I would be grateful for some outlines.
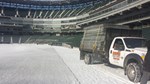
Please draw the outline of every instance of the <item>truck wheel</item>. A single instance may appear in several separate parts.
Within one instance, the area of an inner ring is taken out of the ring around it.
[[[139,82],[141,78],[141,74],[140,67],[137,63],[130,63],[127,65],[126,72],[127,76],[129,79],[131,81],[135,83]]]
[[[80,51],[80,60],[84,60],[84,55],[85,55],[83,51]]]
[[[90,54],[86,54],[84,60],[85,64],[91,64],[91,58]]]

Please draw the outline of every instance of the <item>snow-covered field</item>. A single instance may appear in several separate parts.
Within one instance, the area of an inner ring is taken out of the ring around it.
[[[73,48],[73,49],[62,47],[46,45],[26,44],[1,44],[0,47],[0,84],[135,84],[131,82],[130,82],[126,76],[125,76],[122,68],[116,67],[115,66],[109,67],[102,64],[87,65],[81,60],[79,60],[79,49],[77,48]]]
[[[123,69],[118,67],[110,67],[106,66],[103,64],[86,65],[83,61],[79,60],[79,49],[77,48],[72,49],[61,47],[53,47],[61,57],[71,70],[78,79],[79,80],[81,84],[132,84],[134,83],[130,82],[124,74],[123,71]]]

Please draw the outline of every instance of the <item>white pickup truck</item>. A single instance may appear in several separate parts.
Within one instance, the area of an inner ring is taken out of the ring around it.
[[[115,65],[121,67],[123,67],[126,75],[127,75],[130,81],[135,82],[139,82],[141,77],[143,60],[146,54],[147,50],[146,46],[145,48],[146,39],[139,37],[130,37],[132,36],[136,36],[140,35],[140,32],[137,30],[131,30],[123,26],[103,25],[97,25],[95,26],[90,26],[90,28],[85,28],[84,31],[84,35],[81,42],[80,47],[80,59],[85,61],[84,62],[87,64],[98,63],[96,62],[103,63],[107,63]]]

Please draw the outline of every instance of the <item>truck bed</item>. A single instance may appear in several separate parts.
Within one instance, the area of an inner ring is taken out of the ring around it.
[[[103,24],[99,25],[94,25],[84,28],[84,35],[81,42],[80,49],[80,50],[88,52],[103,52],[100,54],[104,53],[102,54],[107,54],[104,52],[108,52],[110,44],[114,37],[121,36],[141,36],[141,30],[136,30],[130,29],[130,28],[126,26],[114,25],[106,25]]]

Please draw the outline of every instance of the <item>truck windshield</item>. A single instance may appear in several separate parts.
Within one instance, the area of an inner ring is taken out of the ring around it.
[[[124,40],[126,44],[127,47],[130,48],[143,47],[147,47],[145,46],[146,40],[145,39],[135,38],[124,38]]]

